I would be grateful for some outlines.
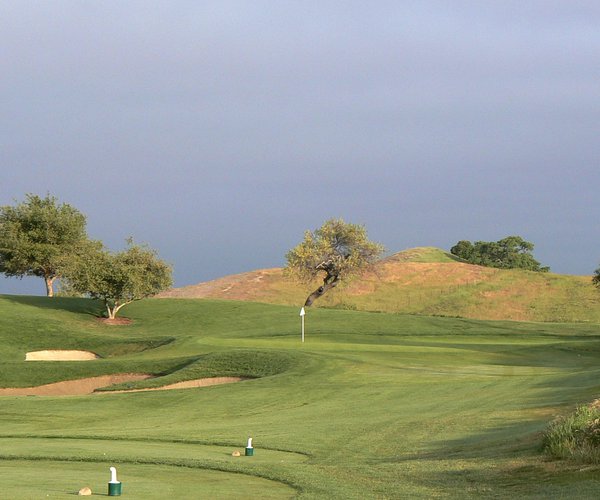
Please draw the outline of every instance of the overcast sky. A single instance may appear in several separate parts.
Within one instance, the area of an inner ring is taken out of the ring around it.
[[[535,244],[534,257],[557,273],[590,274],[600,265],[598,185],[600,181],[600,2],[569,0],[329,1],[325,0],[165,1],[13,1],[0,2],[0,206],[22,201],[26,193],[51,194],[86,214],[88,234],[115,250],[123,249],[127,236],[156,249],[174,268],[175,286],[189,285],[228,274],[284,265],[284,253],[300,241],[306,229],[315,229],[331,216],[366,225],[370,238],[384,244],[390,254],[416,245],[449,248],[461,239],[493,241],[517,234]],[[0,293],[45,294],[43,280],[0,279]]]

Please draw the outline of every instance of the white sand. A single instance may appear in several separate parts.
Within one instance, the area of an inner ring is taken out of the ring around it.
[[[59,396],[82,395],[91,394],[96,389],[120,383],[148,379],[151,375],[143,374],[118,374],[114,375],[107,375],[89,378],[74,380],[70,380],[33,387],[21,388],[0,388],[0,396]]]
[[[80,350],[42,350],[40,351],[35,351],[26,353],[26,361],[85,361],[98,359],[100,357],[93,352]]]
[[[213,377],[211,378],[207,378],[184,381],[153,388],[146,388],[118,391],[108,391],[105,393],[124,392],[135,392],[150,391],[167,390],[182,389],[203,387],[238,382],[248,379],[247,378],[235,377]]]
[[[71,396],[92,394],[96,389],[120,383],[144,380],[152,377],[146,374],[115,374],[60,382],[25,388],[0,388],[0,396]],[[148,388],[113,391],[105,391],[95,394],[108,394],[134,392],[196,388],[229,383],[239,382],[248,379],[237,377],[215,377],[185,381],[154,388]]]

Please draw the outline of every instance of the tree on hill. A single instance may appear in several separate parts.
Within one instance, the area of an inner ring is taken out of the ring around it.
[[[364,226],[345,222],[341,219],[329,219],[322,226],[314,231],[306,231],[302,242],[292,249],[286,255],[287,264],[285,270],[287,275],[305,282],[310,282],[324,273],[323,284],[308,296],[304,305],[309,306],[318,298],[339,284],[340,280],[347,280],[351,278],[377,259],[384,250],[382,245],[369,240]]]
[[[86,217],[75,208],[65,203],[59,204],[55,197],[48,195],[44,198],[28,193],[25,201],[12,206],[0,206],[0,272],[9,277],[38,276],[44,279],[48,296],[54,296],[53,286],[56,279],[60,277],[72,254],[88,242],[86,231]]]
[[[473,244],[469,241],[465,240],[460,241],[450,249],[451,253],[464,260],[472,264],[505,269],[522,269],[541,272],[546,272],[550,270],[548,266],[543,266],[533,257],[532,253],[534,245],[519,236],[509,236],[496,242],[490,242],[478,241]]]
[[[134,301],[152,296],[172,286],[172,267],[158,258],[156,252],[146,246],[135,245],[132,241],[128,239],[128,248],[122,252],[112,253],[99,245],[88,247],[87,251],[80,254],[76,260],[69,268],[65,276],[68,289],[103,301],[109,319],[114,319],[121,308]]]
[[[600,267],[594,271],[594,275],[592,279],[592,283],[599,289],[600,289]]]

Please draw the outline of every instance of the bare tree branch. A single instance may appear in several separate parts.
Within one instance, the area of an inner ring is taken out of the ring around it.
[[[333,275],[328,273],[325,277],[323,281],[323,285],[321,286],[309,295],[306,300],[304,306],[307,307],[311,306],[314,301],[315,300],[324,294],[329,290],[335,287],[339,282],[339,275]]]

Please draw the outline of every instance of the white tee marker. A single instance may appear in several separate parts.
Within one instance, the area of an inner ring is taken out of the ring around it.
[[[116,483],[120,482],[117,480],[117,472],[115,467],[110,467],[109,469],[111,473],[111,478],[110,483]]]

